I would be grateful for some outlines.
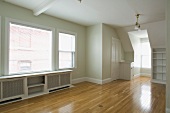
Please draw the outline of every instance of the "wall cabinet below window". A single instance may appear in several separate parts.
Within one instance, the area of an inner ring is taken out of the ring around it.
[[[50,92],[63,88],[68,87],[71,85],[71,70],[67,70],[65,71],[60,71],[41,73],[32,74],[24,75],[6,76],[4,76],[0,77],[0,104],[5,104],[7,103],[16,101],[33,97],[49,93]]]

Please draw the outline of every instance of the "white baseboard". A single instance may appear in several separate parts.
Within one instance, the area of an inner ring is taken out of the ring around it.
[[[89,82],[98,84],[102,84],[102,80],[93,78],[86,77],[86,81]]]
[[[72,84],[74,84],[80,83],[86,81],[86,77],[81,77],[83,78],[72,79],[71,83],[72,81]]]
[[[166,113],[170,113],[170,109],[168,108],[166,108]]]
[[[145,77],[151,77],[151,75],[149,74],[144,73],[140,73],[133,76],[136,77],[134,78],[142,76]]]
[[[108,83],[114,80],[111,79],[113,78],[108,78],[103,80],[102,79],[102,84]]]
[[[152,78],[151,82],[156,83],[162,84],[166,84],[166,82],[157,80],[153,80]]]
[[[102,80],[88,77],[83,77],[81,78],[73,79],[72,82],[72,84],[75,84],[87,81],[88,82],[99,84],[103,84],[111,82],[112,80],[113,79],[109,78]]]
[[[133,76],[135,78],[140,77],[140,74],[137,74]]]
[[[149,77],[151,77],[151,74],[145,73],[140,73],[140,76]]]

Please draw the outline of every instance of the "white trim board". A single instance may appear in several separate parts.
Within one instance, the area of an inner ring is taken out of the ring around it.
[[[111,82],[112,80],[113,79],[109,78],[102,80],[88,77],[81,77],[83,78],[72,79],[72,84],[78,84],[76,83],[86,82],[84,81],[98,84],[103,84]]]
[[[168,108],[166,108],[166,113],[170,113],[170,109]]]

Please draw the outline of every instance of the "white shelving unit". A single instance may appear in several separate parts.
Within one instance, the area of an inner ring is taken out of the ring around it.
[[[155,83],[166,84],[166,49],[164,48],[153,48],[152,51],[152,82]]]

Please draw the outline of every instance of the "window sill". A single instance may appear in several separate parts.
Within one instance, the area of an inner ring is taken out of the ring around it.
[[[72,72],[72,70],[65,70],[67,69],[63,70],[54,71],[44,72],[36,73],[26,74],[22,74],[12,75],[8,75],[0,76],[0,80],[3,79],[17,78],[25,77],[30,76],[42,75],[46,75],[56,73],[61,73],[68,72]]]

